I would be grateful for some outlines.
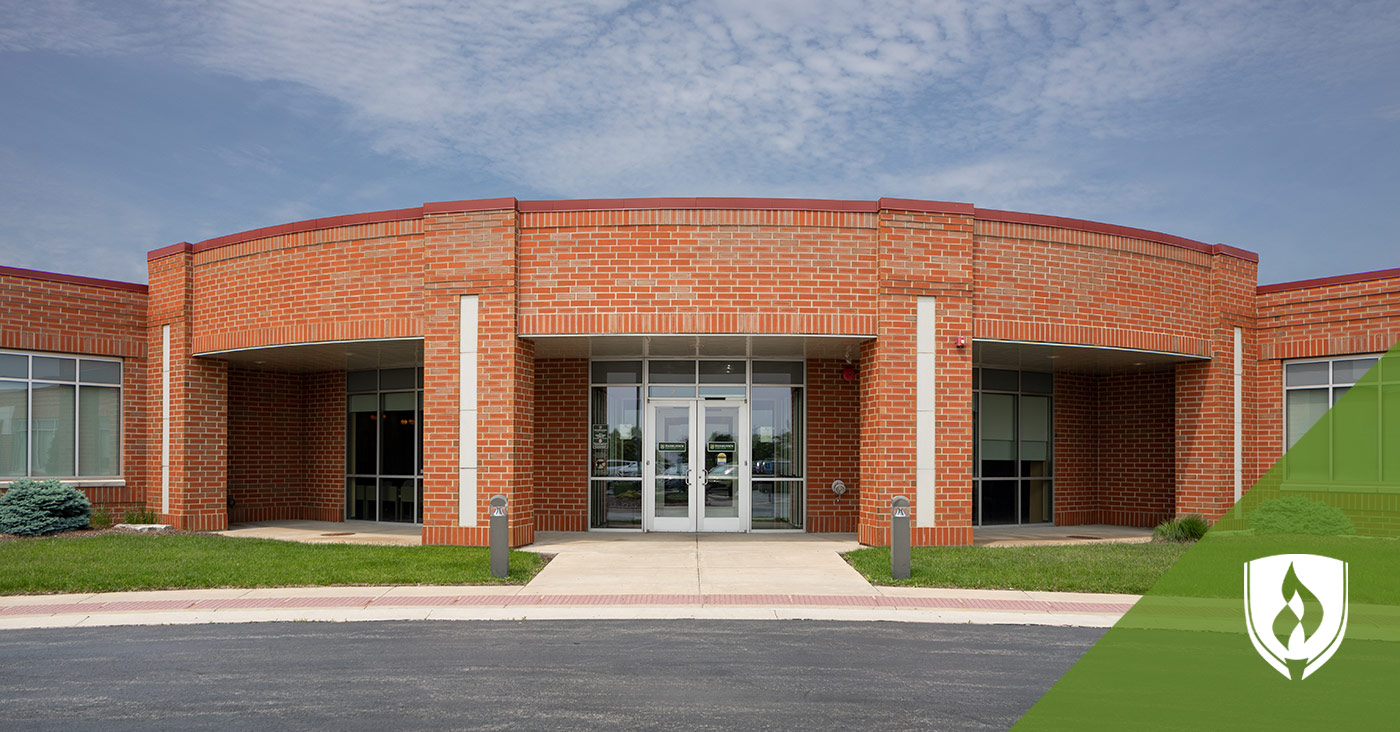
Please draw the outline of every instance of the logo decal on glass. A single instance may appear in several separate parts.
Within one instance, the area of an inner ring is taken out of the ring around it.
[[[1289,679],[1305,679],[1329,660],[1339,647],[1345,634],[1348,614],[1348,564],[1329,557],[1307,554],[1281,554],[1258,559],[1244,563],[1244,601],[1247,630],[1252,644],[1263,659]]]

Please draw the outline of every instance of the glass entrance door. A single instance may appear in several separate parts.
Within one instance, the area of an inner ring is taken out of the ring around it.
[[[747,455],[740,450],[746,447],[740,437],[745,434],[745,406],[742,402],[728,401],[713,403],[690,400],[668,400],[650,402],[644,451],[644,483],[647,487],[644,497],[645,529],[656,531],[719,531],[742,532],[748,529]]]

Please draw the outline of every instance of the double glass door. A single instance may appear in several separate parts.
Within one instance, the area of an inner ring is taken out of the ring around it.
[[[698,532],[719,531],[746,531],[749,513],[748,464],[744,401],[658,400],[649,403],[644,450],[644,484],[648,489],[643,491],[644,529],[656,531]]]

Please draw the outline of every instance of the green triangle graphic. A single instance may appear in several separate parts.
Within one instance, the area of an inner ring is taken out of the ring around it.
[[[1016,724],[1015,730],[1352,729],[1400,729],[1400,543],[1400,347],[1398,343],[1343,396],[1145,596]],[[1245,562],[1281,554],[1316,554],[1347,562],[1345,631],[1327,640],[1329,617],[1315,593],[1292,568],[1272,592],[1275,602],[1294,600],[1275,614],[1246,623]],[[1265,659],[1256,644],[1288,649],[1290,639],[1311,638],[1312,648],[1331,648],[1332,655],[1302,678],[1308,659],[1274,658],[1288,669],[1289,677]]]

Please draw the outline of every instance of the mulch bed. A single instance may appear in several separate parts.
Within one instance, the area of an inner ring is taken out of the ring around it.
[[[37,536],[23,536],[0,533],[0,542],[19,540],[40,540],[57,537],[68,538],[83,538],[100,536],[112,534],[135,534],[164,536],[175,535],[203,535],[209,532],[203,532],[172,529],[155,532],[143,532],[126,529],[107,528],[103,529],[90,529],[84,529]]]

